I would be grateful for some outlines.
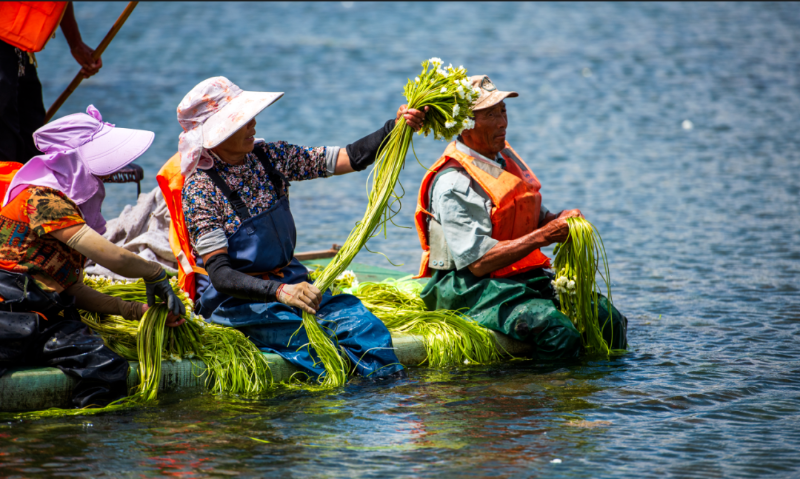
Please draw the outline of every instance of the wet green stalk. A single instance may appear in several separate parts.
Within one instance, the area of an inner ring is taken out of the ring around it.
[[[599,319],[599,306],[598,295],[600,291],[596,278],[600,264],[602,264],[600,275],[606,286],[606,295],[610,304],[612,300],[610,289],[610,276],[607,257],[601,237],[594,226],[583,218],[576,217],[566,219],[569,226],[569,240],[555,247],[554,268],[556,272],[556,278],[553,285],[558,293],[561,311],[570,319],[581,334],[582,343],[587,355],[605,357],[624,352],[610,349],[609,344],[603,339],[602,330],[607,326],[611,328],[612,335],[621,333],[614,330],[610,309],[608,317]]]

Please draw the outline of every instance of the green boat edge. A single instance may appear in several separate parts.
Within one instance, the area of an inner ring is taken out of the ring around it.
[[[40,410],[55,407],[66,408],[70,407],[71,392],[77,380],[54,368],[21,367],[10,370],[0,378],[0,411],[9,412]],[[198,360],[182,360],[176,362],[164,361],[161,368],[162,374],[159,391],[164,392],[186,392],[199,393],[206,390],[205,383],[206,375],[205,364]],[[418,366],[424,362],[427,356],[421,337],[404,334],[393,334],[393,345],[399,361],[404,365],[409,367]],[[389,278],[398,279],[409,276],[396,270],[354,263],[348,268],[353,271],[360,282],[379,282]],[[276,354],[264,353],[269,361],[275,383],[287,381],[291,375],[298,371],[295,367]],[[494,334],[499,344],[510,356],[523,357],[532,351],[531,347],[499,333]],[[129,388],[133,388],[139,383],[138,370],[138,362],[131,360],[128,381]],[[318,266],[326,266],[330,261],[330,257],[302,261],[312,271]]]

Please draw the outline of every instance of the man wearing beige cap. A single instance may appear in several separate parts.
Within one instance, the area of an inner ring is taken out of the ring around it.
[[[556,306],[557,297],[551,283],[550,261],[539,248],[567,240],[569,228],[565,218],[583,215],[576,209],[552,213],[542,203],[539,180],[506,140],[507,119],[505,99],[517,97],[518,92],[498,90],[487,75],[477,75],[470,78],[471,83],[480,93],[473,106],[475,125],[450,144],[422,181],[415,220],[423,250],[419,277],[432,277],[421,294],[428,309],[467,309],[467,314],[486,327],[536,346],[536,358],[557,359],[578,356],[581,347],[580,334],[568,318]],[[625,349],[627,319],[609,303],[605,297],[601,297],[599,306],[604,338],[613,349]],[[605,322],[610,308],[613,321]]]

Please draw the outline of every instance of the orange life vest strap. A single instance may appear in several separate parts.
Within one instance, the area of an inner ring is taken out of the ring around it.
[[[193,272],[197,274],[201,274],[207,276],[208,276],[208,272],[203,268],[200,267],[196,265],[193,265],[192,268]]]

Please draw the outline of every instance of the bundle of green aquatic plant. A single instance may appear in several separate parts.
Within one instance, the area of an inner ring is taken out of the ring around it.
[[[502,357],[492,332],[480,325],[468,316],[458,311],[440,310],[428,311],[420,295],[424,285],[414,279],[385,280],[379,283],[372,282],[358,283],[354,274],[346,272],[334,281],[333,287],[338,290],[352,294],[359,298],[367,309],[377,316],[391,332],[410,334],[421,337],[427,353],[425,363],[432,367],[447,367],[466,363],[483,364],[497,361]],[[313,278],[319,274],[318,270],[309,275]]]
[[[328,289],[339,275],[346,269],[364,245],[382,227],[385,236],[387,224],[399,212],[399,201],[403,194],[394,192],[412,139],[413,129],[401,118],[379,149],[374,167],[370,175],[371,185],[368,190],[368,204],[362,220],[358,222],[333,260],[322,270],[314,283],[322,292]],[[409,80],[404,90],[408,108],[422,110],[429,106],[421,131],[427,135],[432,132],[437,139],[449,139],[464,130],[474,126],[471,109],[472,100],[479,95],[469,82],[464,68],[443,67],[441,59],[433,58],[422,63],[422,73],[413,81]],[[319,385],[324,388],[343,386],[347,380],[349,362],[323,331],[313,315],[304,312],[302,322],[309,339],[308,347],[316,352],[326,372],[319,377]],[[397,203],[398,209],[392,208]]]
[[[559,296],[560,309],[573,323],[581,334],[583,346],[588,356],[607,356],[621,351],[612,350],[603,337],[602,330],[607,326],[611,328],[612,334],[622,334],[618,331],[614,331],[610,307],[608,317],[600,318],[598,296],[600,289],[596,279],[598,272],[606,286],[606,297],[611,303],[610,280],[607,257],[601,237],[594,226],[582,217],[566,218],[569,228],[569,239],[565,242],[557,245],[555,249],[554,268],[556,272],[556,277],[552,284]],[[602,262],[602,270],[597,270]]]
[[[104,316],[84,311],[81,315],[83,322],[102,336],[106,345],[125,359],[138,360],[140,364],[159,364],[162,359],[177,361],[196,358],[204,362],[207,369],[205,384],[215,394],[259,395],[267,391],[273,384],[271,371],[268,363],[261,351],[238,330],[207,322],[192,313],[191,299],[172,281],[173,289],[186,306],[185,323],[179,327],[165,328],[163,324],[150,327],[142,334],[143,322],[130,321],[118,316]],[[116,282],[97,277],[87,277],[84,282],[98,291],[128,301],[147,302],[144,282]],[[152,346],[144,347],[143,342]],[[158,348],[151,345],[160,344]]]

